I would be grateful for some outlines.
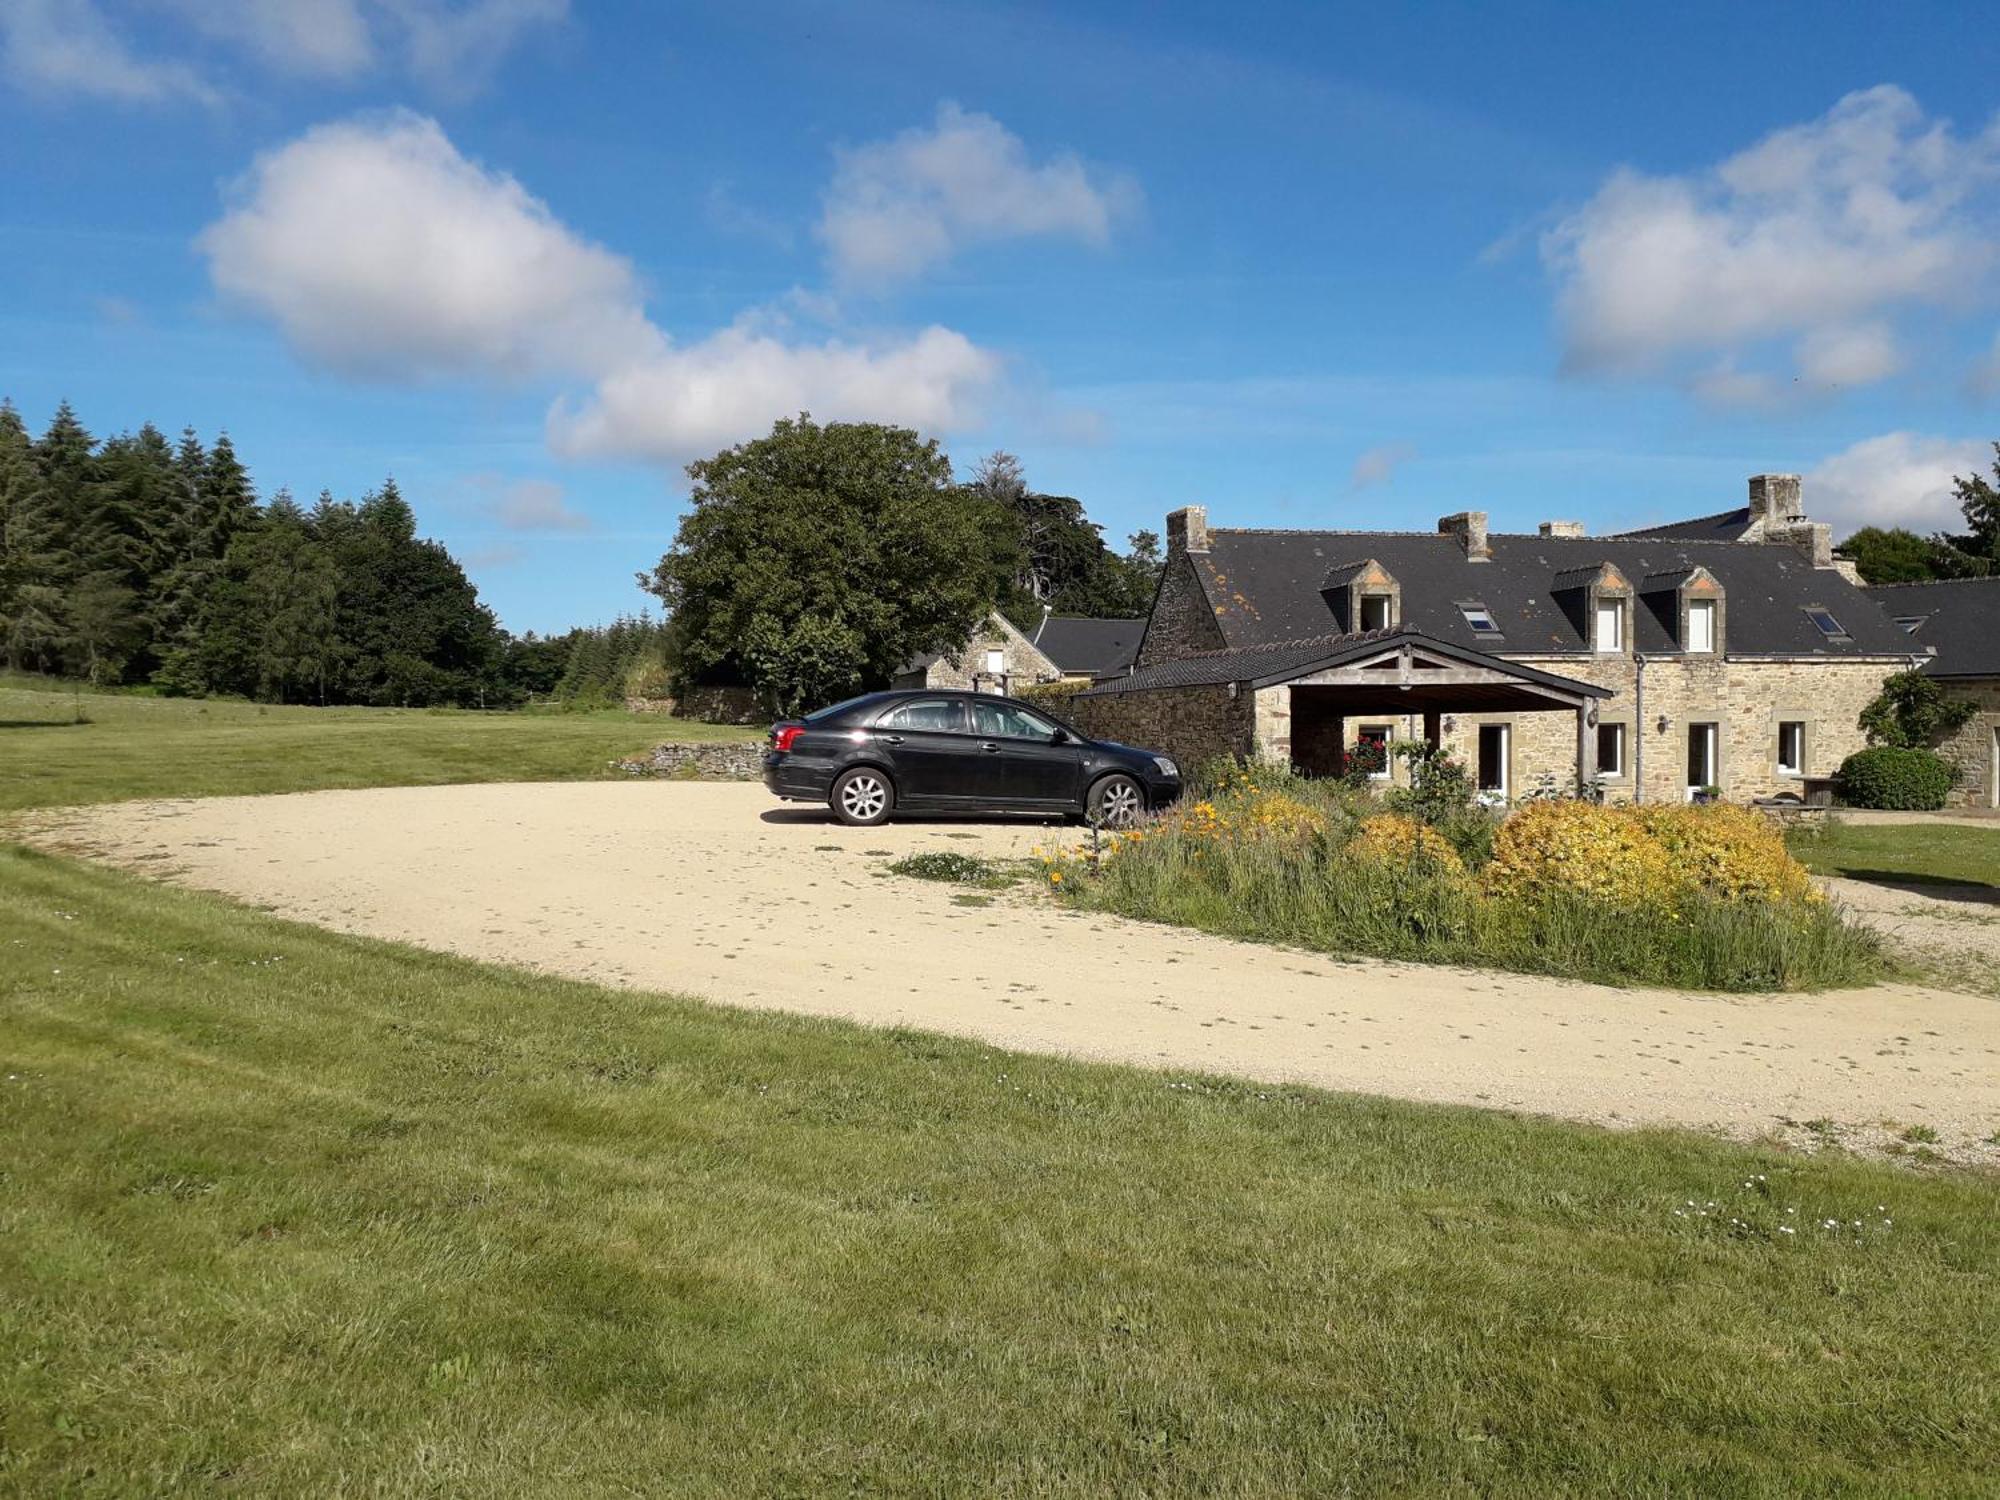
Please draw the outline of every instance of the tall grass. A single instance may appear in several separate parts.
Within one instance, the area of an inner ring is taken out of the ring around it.
[[[1321,827],[1302,837],[1203,832],[1199,814],[1166,819],[1135,842],[1119,842],[1102,862],[1076,861],[1059,884],[1067,900],[1128,917],[1186,925],[1223,935],[1389,959],[1480,966],[1602,982],[1741,992],[1821,989],[1871,982],[1885,964],[1878,939],[1846,921],[1834,903],[1729,901],[1689,893],[1668,905],[1615,903],[1558,893],[1530,897],[1484,894],[1462,864],[1417,854],[1400,862],[1357,857],[1350,838],[1361,817],[1378,809],[1338,787],[1258,772],[1254,796],[1295,798],[1321,813]]]

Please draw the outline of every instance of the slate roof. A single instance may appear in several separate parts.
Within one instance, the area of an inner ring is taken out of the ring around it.
[[[1882,585],[1864,589],[1890,618],[1924,616],[1923,623],[1905,638],[1919,652],[1934,646],[1937,652],[1925,670],[1938,677],[2000,677],[2000,577],[1988,578]]]
[[[1555,597],[1557,575],[1610,562],[1630,580],[1705,566],[1725,591],[1728,654],[1822,656],[1830,659],[1914,655],[1912,638],[1892,624],[1869,596],[1832,569],[1816,569],[1800,550],[1789,545],[1635,537],[1552,538],[1503,534],[1489,536],[1490,561],[1471,562],[1457,536],[1434,533],[1349,532],[1211,528],[1209,552],[1191,554],[1228,647],[1241,648],[1325,637],[1334,617],[1319,590],[1328,568],[1362,552],[1380,562],[1401,584],[1402,622],[1435,639],[1500,655],[1588,653],[1587,623]],[[1652,654],[1678,651],[1656,594],[1635,610],[1634,650]],[[1500,638],[1474,635],[1458,605],[1483,603],[1501,628]],[[1847,629],[1848,640],[1828,640],[1803,613],[1809,607],[1826,609]]]
[[[1611,696],[1611,690],[1501,659],[1479,650],[1436,639],[1406,624],[1391,628],[1336,634],[1271,644],[1203,651],[1138,669],[1126,677],[1092,687],[1077,696],[1090,697],[1169,688],[1222,685],[1235,682],[1264,687],[1357,658],[1379,654],[1384,645],[1406,640],[1421,644],[1441,655],[1470,663],[1493,666],[1526,681],[1592,697]]]
[[[1730,511],[1616,534],[1620,537],[1723,541],[1737,541],[1747,533],[1751,524],[1751,515],[1747,506]]]
[[[1032,638],[1035,645],[1066,674],[1088,674],[1096,678],[1116,675],[1129,669],[1136,655],[1146,624],[1146,620],[1049,616]]]

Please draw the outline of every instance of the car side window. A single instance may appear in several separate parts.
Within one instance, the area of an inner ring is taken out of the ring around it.
[[[973,703],[971,707],[975,734],[993,737],[1049,741],[1054,733],[1054,725],[1022,709],[1003,703]]]
[[[879,727],[896,730],[943,732],[964,732],[964,722],[959,704],[950,700],[919,700],[900,705],[879,720]]]

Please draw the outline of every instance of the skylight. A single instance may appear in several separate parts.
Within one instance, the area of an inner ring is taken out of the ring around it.
[[[1804,612],[1815,627],[1830,640],[1844,640],[1848,638],[1848,634],[1837,619],[1825,609],[1816,607],[1807,607]]]
[[[1500,627],[1487,607],[1479,603],[1460,603],[1458,606],[1467,624],[1476,635],[1487,636],[1498,636],[1502,634]]]
[[[1904,616],[1894,617],[1894,623],[1908,633],[1914,634],[1927,620],[1927,616],[1920,615],[1916,616]]]

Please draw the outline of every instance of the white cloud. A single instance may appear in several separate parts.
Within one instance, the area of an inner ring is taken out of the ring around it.
[[[1804,496],[1810,516],[1834,523],[1836,537],[1863,526],[1908,527],[1922,533],[1958,526],[1962,518],[1954,495],[1953,476],[1981,473],[1991,460],[1991,444],[1971,439],[1951,439],[1898,430],[1862,441],[1821,461],[1804,476]]]
[[[888,421],[935,433],[977,424],[982,403],[1002,376],[1001,360],[954,331],[933,325],[910,339],[873,343],[792,344],[741,325],[724,330],[696,344],[663,348],[657,355],[607,375],[581,410],[560,401],[549,415],[550,442],[557,452],[574,457],[631,458],[674,464],[764,431],[776,417],[808,411],[821,420]]]
[[[437,375],[593,374],[652,352],[662,342],[641,311],[636,274],[627,260],[576,235],[513,179],[466,160],[432,120],[399,112],[383,118],[322,126],[259,159],[234,192],[235,205],[197,238],[217,290],[227,301],[271,317],[302,355],[347,374],[404,379]]]
[[[1886,85],[1849,95],[1818,120],[1782,130],[1708,170],[1681,176],[1650,176],[1624,168],[1542,239],[1543,258],[1557,281],[1568,368],[1639,373],[1671,368],[1689,355],[1737,355],[1776,339],[1796,341],[1801,374],[1812,384],[1856,384],[1882,378],[1900,365],[1886,315],[1910,304],[1955,304],[1968,298],[1992,263],[1995,182],[2000,179],[2000,121],[1975,138],[1960,139],[1946,122],[1928,120],[1906,91]]]
[[[441,0],[376,0],[394,28],[400,31],[408,67],[417,78],[449,96],[463,96],[482,86],[526,31],[560,22],[568,16],[568,0],[473,0],[456,6]]]
[[[841,151],[817,229],[837,278],[851,284],[880,286],[920,274],[968,246],[1010,238],[1065,237],[1100,247],[1108,243],[1114,226],[1138,208],[1140,193],[1134,180],[1120,174],[1095,173],[1074,155],[1064,154],[1035,166],[1022,141],[991,117],[942,103],[933,126],[911,129],[891,139]]]
[[[506,481],[495,475],[475,475],[471,483],[484,494],[483,507],[505,530],[524,532],[586,532],[595,528],[591,517],[570,507],[563,486],[553,481],[529,478]]]
[[[794,330],[795,318],[838,314],[834,305],[805,294],[745,314],[736,324],[694,343],[677,343],[647,317],[636,273],[626,259],[579,236],[513,179],[465,159],[429,118],[401,114],[323,126],[260,158],[233,194],[235,202],[197,241],[224,300],[273,320],[302,357],[344,373],[377,379],[582,377],[595,387],[581,402],[557,400],[548,416],[550,445],[563,454],[676,463],[762,432],[777,418],[806,410],[825,420],[888,420],[939,434],[973,425],[1004,375],[1001,358],[950,329],[932,326],[910,336],[805,338]]]
[[[138,56],[90,0],[6,0],[0,7],[0,62],[9,76],[21,86],[39,93],[103,99],[124,103],[153,103],[187,99],[211,105],[220,96],[183,62]]]
[[[1352,468],[1350,476],[1350,489],[1359,490],[1390,481],[1398,467],[1416,457],[1416,449],[1407,443],[1391,443],[1370,448],[1359,455]]]
[[[236,45],[262,61],[289,73],[335,78],[352,78],[376,62],[376,48],[359,0],[173,0],[179,16],[208,38]]]

